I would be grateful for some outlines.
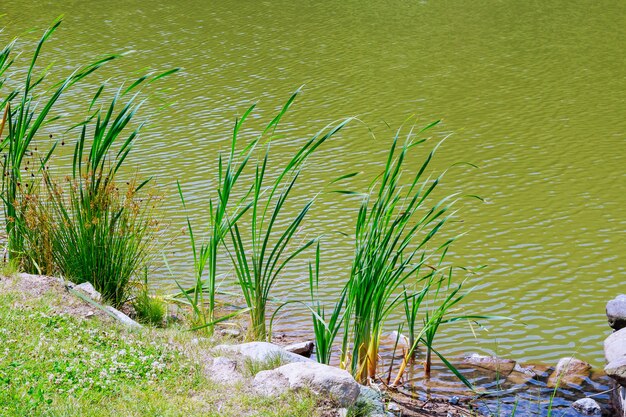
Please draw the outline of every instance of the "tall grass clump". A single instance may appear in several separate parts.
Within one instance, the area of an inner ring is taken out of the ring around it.
[[[47,75],[47,69],[36,75],[36,65],[43,46],[62,23],[58,19],[43,35],[37,44],[21,86],[2,94],[1,102],[4,109],[1,133],[6,135],[0,142],[0,150],[3,154],[2,165],[2,186],[1,195],[4,207],[7,246],[9,258],[23,259],[26,253],[24,232],[25,226],[25,208],[29,203],[25,197],[33,194],[37,182],[35,174],[47,163],[56,145],[53,145],[48,153],[38,157],[37,165],[29,167],[25,166],[25,158],[34,154],[31,147],[41,128],[58,118],[51,115],[51,111],[65,91],[107,62],[115,58],[115,56],[109,56],[78,69],[46,91],[42,87]],[[4,86],[6,78],[6,70],[14,62],[10,57],[14,43],[9,43],[0,54],[0,87]]]
[[[440,183],[441,176],[431,178],[426,172],[437,148],[433,149],[417,171],[408,182],[403,178],[406,160],[411,150],[426,140],[418,137],[437,123],[432,123],[417,133],[412,128],[402,144],[399,129],[394,139],[383,172],[371,186],[370,191],[361,204],[356,223],[354,259],[346,289],[346,320],[343,347],[343,362],[359,382],[365,383],[368,378],[376,378],[379,342],[384,324],[391,311],[402,302],[401,289],[409,279],[417,279],[415,273],[434,259],[439,263],[456,237],[447,238],[432,247],[428,245],[448,221],[453,195],[431,203],[430,197]]]
[[[125,101],[121,87],[108,104],[97,109],[93,115],[80,125],[80,133],[73,152],[72,174],[59,184],[46,170],[44,177],[49,197],[46,206],[53,219],[51,234],[53,260],[62,275],[77,282],[90,282],[112,305],[119,305],[127,300],[130,281],[145,265],[156,224],[151,214],[156,199],[149,195],[142,195],[141,191],[148,181],[138,182],[135,178],[123,182],[117,181],[117,175],[132,147],[141,127],[128,128],[141,103],[136,103],[136,95]]]

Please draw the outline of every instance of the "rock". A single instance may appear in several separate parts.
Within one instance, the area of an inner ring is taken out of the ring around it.
[[[241,331],[237,329],[233,328],[226,328],[228,329],[224,329],[220,330],[220,334],[223,336],[231,337],[233,338],[237,338],[241,336]]]
[[[365,403],[370,411],[369,417],[378,416],[386,416],[385,410],[384,403],[383,404],[381,393],[375,389],[365,386],[361,385],[359,395],[357,399],[357,403]]]
[[[93,300],[99,303],[103,300],[102,299],[101,294],[97,291],[95,289],[91,283],[87,282],[80,284],[73,287],[74,290],[76,290],[80,291],[89,297]]]
[[[389,402],[387,405],[387,410],[395,414],[400,415],[401,413],[401,409],[399,405],[393,402]]]
[[[490,356],[486,356],[475,354],[473,354],[465,358],[464,363],[467,364],[494,372],[496,372],[505,377],[506,377],[512,372],[516,365],[516,361],[508,359],[499,358]]]
[[[584,415],[591,416],[601,416],[601,409],[598,403],[594,400],[590,398],[583,398],[573,402],[572,406],[575,410]]]
[[[619,359],[626,357],[626,327],[613,333],[606,338],[604,342],[604,347],[605,357],[608,364]]]
[[[282,348],[280,346],[265,342],[252,342],[234,345],[217,345],[212,351],[229,353],[239,355],[255,361],[265,361],[280,356],[284,362],[288,363],[299,362],[313,362],[312,360],[296,354],[286,351]]]
[[[289,391],[296,391],[300,389],[307,389],[317,395],[330,396],[341,408],[353,405],[360,393],[360,386],[347,371],[312,361],[306,361],[287,364],[273,370],[262,371],[257,374],[253,381],[253,388],[262,395],[274,396],[281,395]]]
[[[315,346],[314,342],[310,341],[305,341],[307,342],[302,342],[289,345],[283,347],[286,351],[302,356],[309,358],[313,351]]]
[[[459,402],[459,397],[457,396],[453,396],[449,399],[449,403],[452,405],[457,405]]]
[[[614,329],[618,330],[626,327],[626,295],[622,294],[623,295],[619,295],[614,299],[609,301],[606,306],[606,313],[609,325]]]
[[[95,316],[95,313],[92,311],[88,311],[85,315],[86,318],[90,318]]]
[[[605,373],[619,384],[626,387],[626,357],[623,358],[614,360],[607,365],[604,369]]]
[[[116,309],[111,306],[105,306],[105,309],[111,313],[116,319],[124,325],[130,328],[143,328],[140,324],[133,320],[123,313]]]
[[[581,360],[571,357],[567,357],[559,360],[554,372],[550,376],[548,380],[548,387],[554,387],[558,384],[559,386],[566,385],[573,385],[580,386],[585,379],[590,375],[591,365]]]
[[[243,379],[243,375],[239,371],[237,362],[233,360],[223,357],[215,357],[210,368],[210,373],[209,377],[214,381],[220,383],[232,384],[240,381]]]

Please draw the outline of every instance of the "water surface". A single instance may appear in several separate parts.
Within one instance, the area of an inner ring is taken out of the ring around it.
[[[453,356],[475,351],[530,361],[554,363],[561,357],[573,354],[598,366],[603,364],[602,341],[608,332],[604,312],[605,302],[623,290],[626,217],[626,105],[623,97],[626,92],[626,3],[611,1],[444,1],[306,2],[198,1],[63,1],[24,2],[3,7],[4,40],[21,33],[27,41],[37,37],[23,31],[43,28],[59,14],[65,14],[64,25],[47,47],[43,59],[56,62],[55,75],[104,53],[134,51],[100,75],[116,78],[138,76],[145,68],[163,70],[179,65],[183,71],[160,84],[162,93],[144,106],[141,117],[149,122],[130,163],[143,173],[153,175],[166,198],[160,214],[171,227],[162,244],[176,277],[159,268],[153,273],[162,288],[169,289],[173,278],[191,282],[192,262],[187,242],[179,236],[184,217],[174,187],[178,179],[188,197],[192,221],[201,225],[214,180],[213,169],[217,151],[226,147],[234,119],[256,100],[260,104],[251,128],[269,120],[293,90],[304,84],[303,94],[280,128],[285,137],[277,146],[274,163],[285,162],[289,150],[329,122],[356,115],[377,135],[374,140],[362,124],[355,123],[327,145],[309,162],[293,210],[339,175],[359,169],[364,179],[347,184],[357,189],[380,171],[392,133],[408,116],[417,115],[421,123],[443,119],[433,139],[455,132],[442,147],[436,164],[440,169],[460,160],[480,165],[480,170],[455,169],[442,182],[446,191],[481,195],[487,202],[464,201],[455,230],[468,232],[452,249],[449,259],[460,265],[490,266],[466,284],[476,288],[463,304],[466,313],[507,315],[518,321],[485,323],[475,336],[465,324],[446,327],[438,339],[441,350]],[[335,230],[351,234],[359,199],[321,194],[307,225],[307,235]],[[331,233],[324,239],[323,294],[328,301],[334,300],[350,269],[351,240]],[[283,275],[275,296],[307,299],[304,259]],[[279,323],[279,330],[310,331],[306,310],[293,308]],[[82,90],[76,88],[67,99],[67,110],[77,107]],[[175,105],[162,109],[162,101]]]

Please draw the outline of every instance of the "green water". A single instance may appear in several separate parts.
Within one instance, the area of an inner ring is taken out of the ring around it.
[[[274,157],[277,165],[292,141],[300,141],[331,121],[355,114],[375,132],[376,140],[357,122],[321,150],[311,161],[298,191],[302,197],[316,195],[332,178],[358,169],[364,177],[348,185],[357,188],[379,171],[391,133],[385,124],[396,127],[414,113],[424,122],[442,118],[436,137],[455,132],[442,147],[436,166],[444,167],[460,160],[480,165],[480,170],[456,169],[442,183],[447,190],[481,195],[488,202],[463,202],[456,229],[468,232],[448,257],[459,265],[490,265],[467,285],[477,287],[463,305],[466,313],[508,315],[517,323],[485,323],[488,331],[477,329],[477,340],[466,326],[447,327],[439,339],[439,346],[450,354],[488,351],[523,360],[549,362],[572,353],[599,366],[603,361],[601,343],[608,331],[604,315],[605,302],[624,289],[624,237],[626,229],[626,54],[626,3],[613,1],[421,1],[326,2],[180,1],[49,1],[2,3],[3,41],[16,34],[33,41],[37,34],[22,34],[29,28],[43,28],[59,14],[65,14],[64,25],[47,47],[44,60],[55,60],[55,75],[106,52],[134,51],[100,76],[136,76],[146,67],[160,71],[179,65],[182,73],[161,83],[163,99],[176,104],[164,110],[155,98],[141,112],[149,123],[130,162],[144,174],[153,174],[166,199],[160,213],[170,228],[162,243],[178,280],[191,280],[191,255],[179,232],[184,222],[174,186],[179,179],[190,202],[192,220],[200,223],[206,210],[216,152],[226,146],[233,119],[254,101],[259,101],[258,119],[268,120],[292,91],[304,84],[302,95],[280,129],[286,136]],[[310,219],[307,234],[333,230],[350,233],[359,200],[322,194]],[[332,301],[350,269],[351,241],[332,233],[324,240],[324,295]],[[303,262],[285,273],[276,296],[307,299]],[[278,325],[282,330],[307,332],[310,327],[305,310],[291,309]],[[162,267],[154,272],[162,288],[171,288],[172,277]],[[82,91],[74,89],[65,106],[73,111]]]

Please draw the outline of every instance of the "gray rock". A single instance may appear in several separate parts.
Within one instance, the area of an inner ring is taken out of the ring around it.
[[[400,415],[401,411],[401,409],[399,405],[393,402],[389,402],[387,405],[387,409],[391,412],[395,414]]]
[[[604,342],[604,348],[605,356],[607,363],[610,363],[623,358],[626,357],[626,327],[613,333],[606,338]]]
[[[251,342],[234,345],[219,345],[212,349],[215,352],[221,352],[233,354],[256,361],[265,361],[280,356],[284,362],[288,363],[299,362],[313,362],[312,360],[296,354],[286,351],[282,348],[280,346],[265,342]]]
[[[96,291],[92,284],[88,282],[87,282],[80,284],[73,287],[74,290],[78,290],[82,292],[93,300],[99,303],[102,301],[102,297],[100,293]]]
[[[617,383],[623,386],[626,386],[626,357],[622,357],[624,358],[614,360],[607,365],[604,369],[605,373],[610,377],[614,379]]]
[[[111,306],[105,306],[105,309],[111,313],[116,319],[124,325],[130,328],[142,328],[142,326],[138,323],[123,313]]]
[[[232,384],[243,380],[243,375],[238,369],[238,365],[236,361],[223,357],[215,357],[210,368],[210,373],[209,377],[214,381],[219,383]]]
[[[237,329],[233,328],[226,328],[228,329],[224,329],[220,330],[220,334],[223,336],[231,337],[233,338],[237,338],[241,336],[241,331]]]
[[[354,404],[360,392],[360,386],[347,371],[310,361],[287,364],[273,370],[258,372],[253,381],[253,388],[262,395],[275,396],[281,395],[289,391],[297,391],[301,389],[307,389],[317,395],[329,396],[341,407],[348,407]]]
[[[385,409],[380,392],[375,389],[365,386],[361,385],[359,395],[357,399],[357,403],[363,403],[367,404],[370,411],[370,417],[379,416],[386,416]]]
[[[496,372],[505,377],[506,377],[512,372],[516,365],[516,361],[508,359],[499,358],[490,356],[486,356],[475,354],[473,354],[465,358],[464,363],[467,364],[494,372]]]
[[[619,295],[614,299],[609,301],[606,306],[606,313],[609,325],[614,329],[618,330],[626,327],[626,295]]]
[[[548,386],[551,387],[567,385],[573,385],[580,386],[587,377],[589,377],[591,370],[591,365],[581,360],[571,357],[567,357],[565,358],[561,358],[557,364],[555,371],[550,376],[548,380]]]
[[[583,398],[573,402],[572,406],[575,410],[584,415],[591,416],[601,416],[601,409],[598,403],[594,400],[590,398]]]
[[[307,341],[284,346],[285,351],[309,358],[313,352],[315,345],[313,341]]]

